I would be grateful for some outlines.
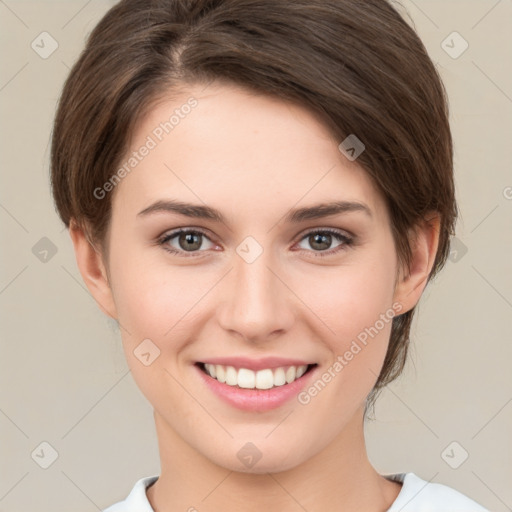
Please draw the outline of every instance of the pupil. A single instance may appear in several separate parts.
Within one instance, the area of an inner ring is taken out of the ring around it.
[[[181,235],[180,240],[180,247],[181,245],[184,250],[190,250],[199,249],[201,245],[200,238],[201,235],[192,233],[185,233]],[[185,242],[182,246],[181,242]],[[195,247],[194,244],[194,238],[195,240]]]
[[[313,247],[317,246],[316,248],[321,249],[325,249],[329,247],[331,239],[331,235],[329,234],[316,234],[312,236],[313,240],[312,245]],[[322,244],[324,245],[322,248]],[[319,248],[318,246],[319,244],[320,246]],[[327,247],[324,246],[327,245]]]

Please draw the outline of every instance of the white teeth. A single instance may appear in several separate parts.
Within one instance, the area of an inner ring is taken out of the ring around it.
[[[247,369],[241,368],[238,372],[238,378],[233,385],[237,385],[242,388],[253,389],[255,388],[255,375],[254,371]]]
[[[300,378],[305,372],[307,368],[307,366],[299,366],[301,367],[297,367],[296,374],[296,378]]]
[[[296,374],[296,368],[292,366],[288,368],[286,372],[286,382],[289,383],[293,382],[295,380]]]
[[[232,366],[205,364],[205,370],[211,377],[215,378],[220,382],[232,386],[249,389],[269,389],[276,386],[280,386],[291,383],[302,376],[306,371],[308,367],[307,365],[285,367],[281,367],[274,369],[266,369],[255,371],[244,368],[237,369]]]
[[[274,385],[276,386],[280,386],[286,384],[285,371],[282,367],[279,368],[277,368],[274,372]]]
[[[224,367],[220,365],[215,365],[216,377],[217,380],[222,383],[225,383],[226,379],[226,372]]]
[[[268,369],[257,371],[256,376],[256,380],[255,387],[259,389],[269,389],[273,387],[274,383],[274,379],[272,370]]]
[[[206,365],[210,368],[208,370],[212,376],[212,377],[216,377],[216,366],[214,365]]]
[[[236,386],[237,384],[237,372],[235,368],[231,366],[227,366],[226,368],[225,379],[225,383],[232,386]]]

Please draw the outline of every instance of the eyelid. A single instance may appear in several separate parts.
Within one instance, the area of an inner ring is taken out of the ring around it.
[[[173,237],[181,233],[186,232],[193,232],[193,233],[197,232],[202,234],[207,237],[211,240],[215,238],[215,237],[208,229],[196,226],[190,226],[178,227],[178,228],[167,230],[157,237],[156,240],[159,241],[165,238]]]
[[[325,232],[339,235],[351,240],[355,239],[355,235],[348,231],[344,229],[331,227],[312,227],[314,228],[309,228],[297,237],[298,242],[304,238],[304,237],[309,235],[313,233],[321,232]]]

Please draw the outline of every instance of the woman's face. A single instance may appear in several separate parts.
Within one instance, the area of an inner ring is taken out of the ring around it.
[[[139,123],[125,161],[129,170],[114,190],[108,262],[115,317],[120,323],[126,357],[134,379],[155,410],[155,416],[170,438],[179,439],[215,464],[237,471],[267,472],[289,469],[317,454],[356,421],[361,429],[363,405],[383,365],[394,315],[406,310],[394,294],[397,260],[386,205],[365,172],[341,153],[337,141],[314,115],[302,108],[229,85],[190,88],[190,93],[158,105]],[[320,217],[318,206],[337,202],[357,203],[361,206]],[[222,381],[222,362],[231,386],[205,374],[199,363],[211,363]],[[156,202],[190,205],[183,214],[168,208],[150,209]],[[316,365],[294,382],[291,366]],[[223,220],[204,214],[215,210]],[[190,230],[190,235],[172,233],[179,229]]]

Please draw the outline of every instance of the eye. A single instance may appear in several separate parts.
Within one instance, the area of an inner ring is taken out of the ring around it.
[[[196,228],[197,229],[180,229],[167,234],[158,240],[158,243],[167,251],[173,254],[178,254],[187,257],[196,257],[196,254],[185,254],[190,253],[205,252],[199,250],[203,245],[204,238],[205,239],[209,240],[205,232]],[[179,247],[173,246],[168,243],[172,241],[175,242]],[[211,250],[212,247],[207,247],[206,249],[210,248]],[[210,241],[213,247],[214,244]]]
[[[301,240],[301,242],[305,240],[314,249],[315,257],[323,257],[332,255],[346,249],[347,248],[354,244],[354,239],[337,230],[329,229],[317,229],[306,234]],[[341,242],[333,249],[327,250],[333,241],[333,238]]]
[[[181,228],[164,235],[158,240],[158,244],[162,246],[167,252],[185,257],[192,257],[203,256],[199,253],[205,252],[207,249],[211,249],[215,246],[203,230],[197,228],[191,229],[185,229]],[[305,240],[309,243],[313,250],[301,248],[309,252],[313,252],[315,257],[323,257],[332,255],[346,249],[354,244],[354,239],[340,231],[328,228],[324,229],[317,229],[308,233],[301,238],[301,243]],[[332,249],[329,249],[333,242],[333,238],[340,243]],[[212,246],[204,248],[203,243],[206,238]],[[171,241],[176,245],[170,245]],[[204,250],[200,250],[202,246]]]

